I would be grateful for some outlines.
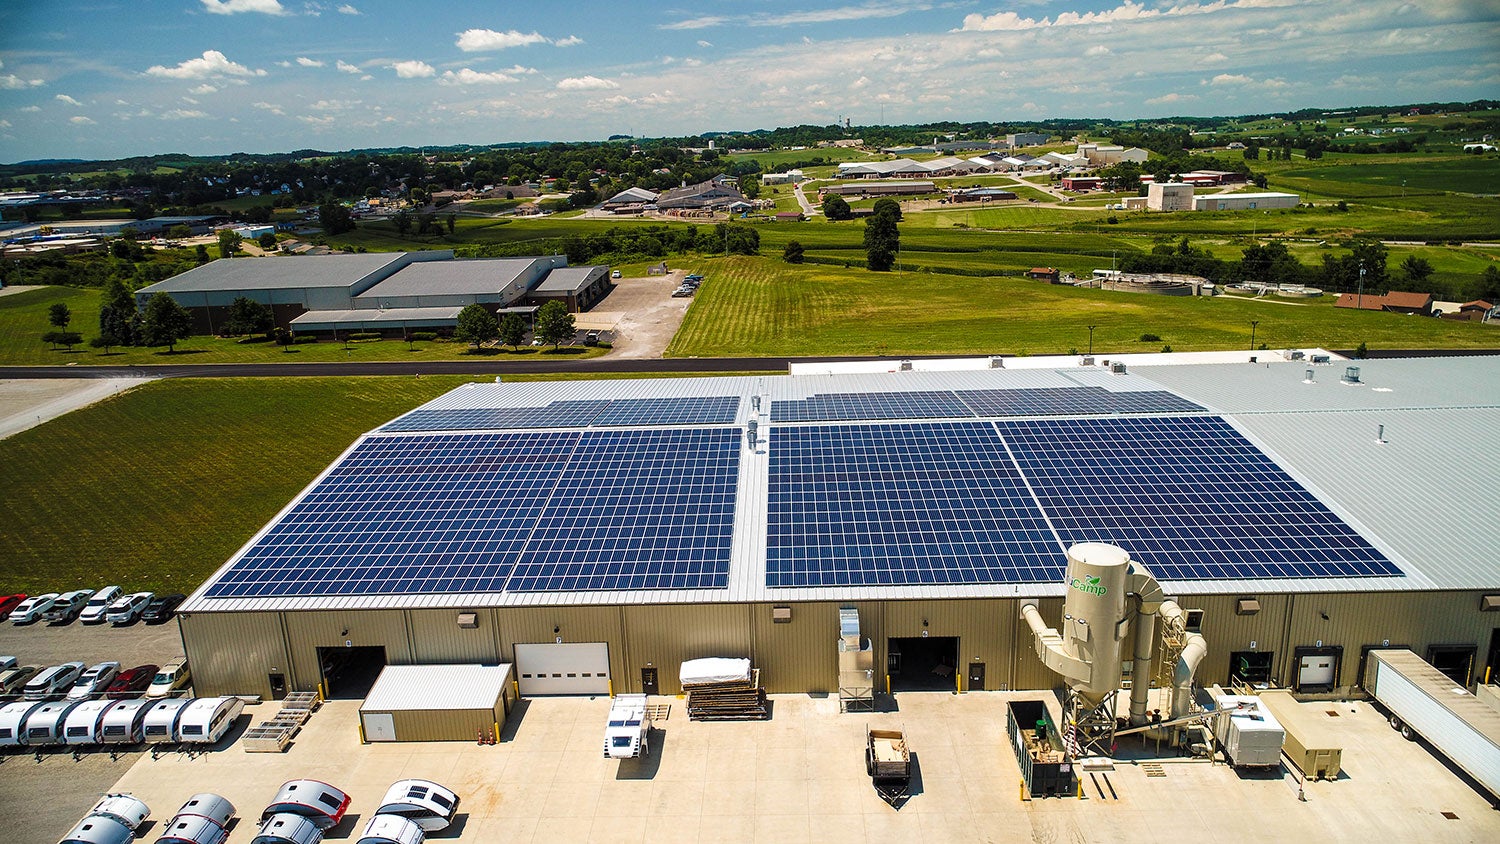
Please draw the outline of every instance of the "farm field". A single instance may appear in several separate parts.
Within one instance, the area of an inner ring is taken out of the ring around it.
[[[99,290],[64,287],[49,287],[0,297],[0,365],[107,365],[245,363],[287,363],[402,361],[407,362],[466,359],[468,346],[458,342],[426,341],[410,344],[398,339],[352,342],[346,350],[344,343],[328,340],[282,348],[270,342],[240,343],[234,338],[195,336],[177,344],[175,353],[168,354],[163,348],[115,347],[109,354],[86,345],[98,332],[98,314],[101,295]],[[69,351],[41,342],[40,337],[52,328],[47,321],[48,308],[57,301],[66,304],[73,313],[69,330],[81,333],[85,342]],[[483,359],[511,360],[536,356],[574,359],[600,356],[606,348],[577,346],[558,349],[526,347],[514,352],[507,347],[487,352]]]
[[[792,163],[820,158],[835,165],[839,162],[848,161],[883,160],[885,156],[870,154],[859,149],[834,147],[824,148],[813,147],[800,150],[764,150],[723,156],[723,160],[731,163],[754,160],[760,164],[764,172],[777,172]]]
[[[1335,310],[1326,301],[1311,305],[1221,297],[1213,299],[1161,297],[1070,288],[1011,278],[967,278],[934,273],[878,274],[817,265],[781,266],[762,260],[738,257],[704,262],[709,281],[701,288],[668,352],[669,356],[974,354],[1063,354],[1087,345],[1087,325],[1096,325],[1094,352],[1160,351],[1162,344],[1179,351],[1232,348],[1249,342],[1250,320],[1258,320],[1257,340],[1272,348],[1318,345],[1331,348],[1352,348],[1364,341],[1371,349],[1424,347],[1483,348],[1500,344],[1494,327],[1382,313]],[[1161,341],[1140,341],[1142,334],[1158,335]]]

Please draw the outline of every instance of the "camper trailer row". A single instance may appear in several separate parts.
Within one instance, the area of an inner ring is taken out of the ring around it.
[[[136,834],[150,813],[148,805],[130,794],[109,794],[99,801],[81,821],[61,840],[59,844],[127,844],[135,839]],[[200,793],[192,796],[167,823],[155,844],[222,844],[228,837],[228,829],[235,814],[235,807],[226,799],[216,794]]]
[[[243,711],[244,702],[236,696],[210,698],[149,700],[21,701],[0,706],[0,748],[82,745],[130,745],[149,743],[213,744],[223,738]]]
[[[285,782],[262,814],[261,823],[253,844],[320,844],[326,831],[336,826],[343,820],[350,802],[350,796],[334,786],[316,780],[300,779]],[[379,808],[358,840],[358,844],[422,844],[427,833],[446,829],[453,821],[460,800],[455,793],[436,783],[423,780],[400,780],[389,788]]]

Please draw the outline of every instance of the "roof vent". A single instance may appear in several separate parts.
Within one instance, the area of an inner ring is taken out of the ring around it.
[[[1313,369],[1306,369],[1305,374],[1304,383],[1315,383],[1315,374]]]
[[[473,629],[478,628],[477,613],[471,612],[463,612],[458,614],[457,619],[457,626],[464,629]]]
[[[1500,594],[1482,595],[1480,611],[1484,612],[1495,612],[1500,611]]]
[[[750,418],[747,423],[746,433],[747,447],[754,449],[757,441],[758,423],[757,418]]]
[[[899,371],[912,371],[913,366],[911,360],[902,360],[899,365]]]
[[[1125,362],[1121,361],[1116,361],[1110,364],[1110,371],[1114,374],[1127,374],[1127,367]]]
[[[1356,366],[1347,366],[1341,378],[1343,382],[1349,384],[1357,384],[1361,383],[1360,374],[1360,367]]]
[[[994,369],[1004,369],[1004,364],[1003,357],[998,355],[989,357],[989,368]]]
[[[1255,615],[1260,611],[1261,607],[1260,602],[1255,598],[1241,598],[1237,600],[1236,609],[1236,615]]]

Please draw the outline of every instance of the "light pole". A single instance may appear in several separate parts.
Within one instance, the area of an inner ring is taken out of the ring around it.
[[[1358,273],[1359,277],[1357,299],[1357,310],[1362,309],[1362,298],[1364,279],[1366,272],[1363,262],[1360,262]]]
[[[1259,320],[1251,320],[1252,331],[1250,345],[1252,352],[1255,348],[1255,335]]]
[[[1092,348],[1093,336],[1096,325],[1088,325],[1087,328],[1089,332],[1089,337],[1088,354],[1092,356]]]

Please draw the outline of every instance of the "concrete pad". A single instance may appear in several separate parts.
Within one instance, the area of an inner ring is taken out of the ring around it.
[[[0,440],[70,412],[113,396],[153,379],[141,378],[106,379],[81,378],[77,379],[0,379]]]

